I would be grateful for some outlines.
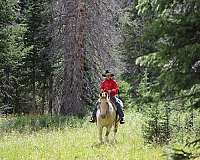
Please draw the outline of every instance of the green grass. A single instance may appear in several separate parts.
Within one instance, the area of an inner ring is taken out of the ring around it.
[[[0,146],[0,160],[67,160],[162,160],[167,159],[163,155],[163,148],[151,145],[145,145],[142,137],[142,133],[141,128],[143,121],[141,115],[136,113],[128,113],[126,120],[128,122],[124,125],[120,125],[117,136],[117,144],[110,143],[102,145],[98,145],[98,134],[97,129],[95,124],[90,124],[85,119],[82,125],[73,126],[69,126],[69,123],[66,123],[65,127],[62,127],[62,129],[56,128],[50,130],[48,129],[42,129],[35,132],[29,132],[27,129],[20,133],[17,129],[8,130],[10,132],[1,131]],[[1,122],[5,123],[5,120],[0,120]],[[110,140],[112,140],[112,133],[110,136]]]
[[[66,127],[66,126],[71,127],[81,127],[81,126],[85,120],[86,119],[80,119],[76,117],[70,117],[54,115],[55,116],[45,115],[31,115],[27,116],[12,116],[5,118],[0,119],[0,132],[9,132],[16,131],[21,133],[26,132],[33,132],[38,131],[42,129],[55,129],[57,128],[62,129]]]

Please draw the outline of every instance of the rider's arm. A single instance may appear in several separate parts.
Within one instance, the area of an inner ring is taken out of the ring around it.
[[[111,90],[111,94],[114,95],[116,95],[117,94],[119,89],[118,85],[116,81],[113,81],[113,89]]]
[[[104,82],[103,80],[100,84],[100,88],[101,92],[105,90],[104,83],[102,82]]]

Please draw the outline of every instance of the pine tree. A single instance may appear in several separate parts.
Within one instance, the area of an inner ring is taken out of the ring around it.
[[[159,101],[165,100],[162,102],[166,104],[172,101],[175,103],[174,109],[178,108],[178,105],[181,105],[181,110],[188,108],[199,108],[200,97],[199,99],[200,87],[199,85],[200,81],[200,76],[198,71],[199,67],[198,63],[200,58],[199,54],[200,44],[200,27],[199,29],[200,21],[200,3],[198,0],[184,1],[156,1],[140,0],[137,6],[140,14],[149,12],[153,12],[154,16],[152,20],[147,22],[145,28],[143,38],[143,42],[147,44],[154,49],[153,52],[144,53],[141,57],[137,59],[137,64],[140,64],[141,66],[148,67],[156,71],[157,74],[155,78],[159,85],[153,90],[160,93],[160,97]],[[189,159],[193,157],[193,153],[188,153],[183,150],[176,150],[173,156],[172,155],[173,159]],[[186,126],[190,128],[193,124],[193,112],[187,117],[189,124]],[[199,140],[194,140],[195,144],[198,144]],[[168,114],[165,115],[168,117]]]
[[[19,87],[19,71],[18,69],[21,63],[22,56],[23,57],[24,57],[26,53],[28,48],[25,48],[24,45],[23,41],[22,41],[25,30],[26,32],[26,27],[22,25],[17,22],[17,15],[19,15],[19,13],[17,9],[19,9],[17,4],[16,1],[9,1],[5,0],[0,2],[0,23],[1,21],[0,28],[0,60],[1,58],[0,67],[0,80],[1,96],[0,101],[1,109],[5,113],[9,111],[10,112],[16,112],[16,111],[19,106],[18,91]]]
[[[198,52],[200,44],[199,43],[199,19],[200,5],[199,1],[194,0],[187,2],[185,1],[182,3],[178,1],[153,2],[149,4],[148,2],[144,0],[138,4],[139,12],[145,12],[145,10],[151,10],[155,13],[155,18],[146,26],[145,31],[143,38],[145,42],[151,42],[151,47],[153,47],[155,51],[153,52],[148,52],[146,56],[139,58],[138,61],[141,65],[144,65],[156,69],[159,73],[158,80],[164,84],[167,84],[162,88],[166,88],[178,91],[182,90],[189,89],[193,86],[199,82],[199,74],[194,72],[192,66],[198,61],[199,57],[199,52]]]
[[[43,0],[31,1],[31,0],[24,3],[25,9],[25,20],[27,24],[27,31],[25,34],[24,42],[27,47],[31,47],[31,49],[23,61],[25,62],[23,66],[25,74],[24,82],[26,85],[26,92],[31,92],[31,96],[32,96],[31,100],[32,102],[31,106],[32,106],[34,112],[44,112],[45,104],[47,100],[47,94],[49,85],[52,77],[53,67],[53,56],[50,50],[51,40],[52,40],[49,29],[51,20],[50,5],[48,4],[52,1],[47,0]]]

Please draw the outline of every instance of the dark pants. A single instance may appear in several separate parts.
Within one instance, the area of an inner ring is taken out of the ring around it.
[[[110,100],[116,105],[117,109],[117,114],[118,114],[120,119],[124,117],[124,114],[122,106],[120,103],[120,100],[118,98],[114,97],[110,97]],[[93,107],[92,117],[96,117],[97,107],[98,106],[100,102],[98,100],[95,104],[94,109]]]

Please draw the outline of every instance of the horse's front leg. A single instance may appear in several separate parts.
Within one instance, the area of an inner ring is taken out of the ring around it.
[[[114,135],[113,139],[114,143],[118,142],[116,140],[116,135],[118,128],[118,122],[115,122],[114,127]]]
[[[107,127],[107,128],[105,136],[105,142],[108,143],[109,142],[108,138],[109,132],[110,134],[111,128],[113,126],[111,126]]]
[[[103,142],[102,135],[103,127],[102,126],[98,126],[99,134],[99,140],[102,145]]]

